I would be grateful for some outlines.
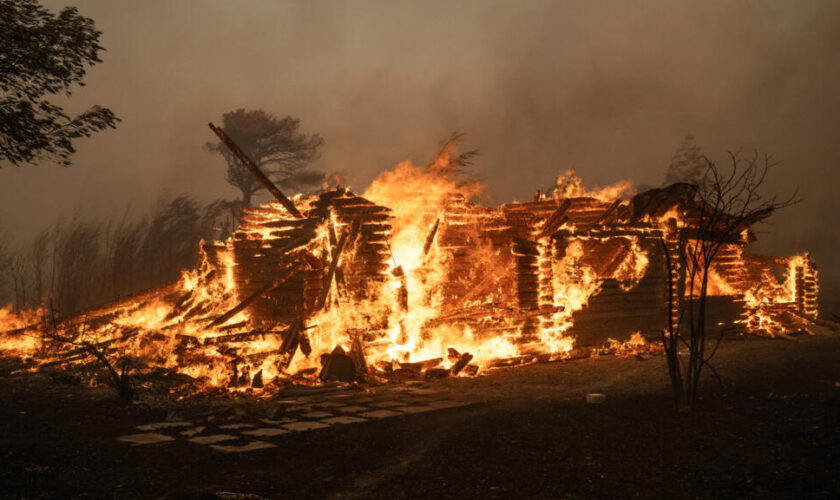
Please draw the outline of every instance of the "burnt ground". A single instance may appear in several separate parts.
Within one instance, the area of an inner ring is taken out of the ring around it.
[[[725,341],[714,363],[724,381],[707,378],[698,411],[689,415],[673,413],[661,354],[645,360],[607,357],[506,369],[474,379],[449,379],[420,386],[422,390],[451,393],[477,404],[274,436],[272,448],[242,453],[225,453],[181,439],[154,445],[133,446],[115,439],[138,426],[169,418],[213,422],[213,415],[263,416],[277,406],[276,401],[221,401],[203,398],[175,401],[149,395],[140,404],[120,405],[107,389],[70,385],[42,374],[0,376],[0,489],[3,497],[50,498],[94,497],[143,498],[293,498],[656,497],[717,498],[740,497],[839,497],[840,486],[840,335],[825,335],[798,338],[798,342],[783,340]],[[596,390],[609,396],[603,405],[585,405],[583,395]],[[395,387],[379,387],[370,392],[342,391],[351,395],[386,394]]]

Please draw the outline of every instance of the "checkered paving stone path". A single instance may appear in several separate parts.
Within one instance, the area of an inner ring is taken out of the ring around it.
[[[396,417],[469,406],[476,403],[449,393],[444,393],[426,388],[400,387],[373,394],[343,391],[281,399],[274,402],[277,406],[272,418],[256,418],[240,417],[223,423],[179,421],[156,422],[137,426],[132,433],[120,436],[116,440],[136,446],[164,445],[177,441],[185,441],[195,445],[204,446],[223,453],[239,453],[275,447],[272,438],[297,432],[311,431],[337,425],[347,425]]]

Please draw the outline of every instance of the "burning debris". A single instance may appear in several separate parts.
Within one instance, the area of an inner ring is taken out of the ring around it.
[[[472,376],[491,368],[609,353],[620,355],[645,354],[659,349],[645,339],[658,339],[678,302],[696,300],[686,269],[668,265],[680,245],[690,245],[698,209],[689,185],[677,184],[622,199],[629,191],[629,183],[588,192],[572,171],[562,175],[551,195],[538,192],[533,201],[485,207],[470,202],[481,186],[459,180],[452,152],[446,147],[434,163],[423,168],[404,163],[381,175],[361,196],[340,186],[313,196],[285,197],[217,127],[212,129],[270,190],[278,201],[244,209],[237,231],[229,239],[201,245],[200,264],[175,283],[67,318],[51,319],[47,310],[14,313],[0,308],[0,352],[26,360],[28,369],[91,363],[91,355],[107,364],[118,358],[139,380],[157,373],[188,378],[190,390],[268,393],[284,385]],[[811,325],[817,316],[817,269],[807,254],[781,259],[746,252],[754,236],[746,223],[724,245],[712,263],[707,291],[718,326],[768,336]]]

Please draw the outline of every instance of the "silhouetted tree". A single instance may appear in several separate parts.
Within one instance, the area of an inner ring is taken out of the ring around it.
[[[239,109],[224,114],[222,118],[222,129],[262,171],[265,175],[281,188],[295,190],[320,183],[324,174],[306,169],[308,163],[317,158],[325,140],[318,134],[305,134],[300,131],[300,120],[289,116],[281,118],[262,110],[249,110]],[[221,142],[210,142],[206,147],[209,151],[221,154],[227,162],[227,182],[241,191],[241,205],[246,206],[251,204],[252,195],[266,188],[254,176]]]
[[[701,179],[706,172],[707,168],[707,163],[701,149],[695,142],[695,138],[691,135],[687,135],[681,142],[674,154],[669,165],[663,185],[668,186],[673,184],[682,182],[689,183],[695,183]]]
[[[671,241],[662,240],[669,280],[669,290],[678,289],[676,300],[669,293],[668,316],[662,336],[676,408],[680,411],[688,411],[694,408],[698,397],[700,377],[706,367],[714,371],[710,361],[716,352],[723,335],[723,328],[716,338],[708,339],[707,319],[708,307],[707,295],[710,271],[719,251],[725,245],[739,239],[742,232],[750,226],[767,218],[777,210],[795,203],[795,195],[783,200],[775,196],[765,198],[760,193],[771,165],[770,157],[759,158],[758,153],[749,158],[742,158],[736,153],[730,153],[731,168],[723,169],[707,157],[701,157],[704,164],[702,175],[692,183],[684,216],[692,222],[671,232]],[[687,350],[687,357],[680,359],[680,349]]]
[[[70,164],[70,156],[74,153],[73,140],[107,128],[114,128],[119,120],[110,109],[95,106],[74,117],[67,115],[62,108],[47,99],[51,95],[71,96],[71,85],[82,86],[87,67],[101,62],[97,54],[103,49],[98,43],[101,32],[96,30],[93,20],[79,15],[74,7],[65,7],[56,16],[33,0],[0,0],[0,167],[4,160],[16,165],[46,158],[53,159],[65,165]]]

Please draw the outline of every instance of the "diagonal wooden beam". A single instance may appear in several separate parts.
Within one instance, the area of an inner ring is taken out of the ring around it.
[[[427,236],[424,246],[423,250],[423,254],[424,258],[428,253],[434,241],[437,231],[438,231],[440,219],[438,218],[435,222],[433,228]]]
[[[268,283],[250,295],[232,309],[218,317],[206,326],[210,327],[222,324],[230,319],[249,305],[258,298],[266,293],[282,284],[302,266],[303,262],[297,262],[283,274],[281,278]]]
[[[565,213],[571,205],[571,199],[565,199],[564,201],[550,217],[546,220],[537,236],[537,239],[550,235],[568,219],[565,215]]]
[[[212,123],[208,123],[209,127],[240,161],[277,199],[295,218],[303,218],[303,216],[298,210],[290,199],[285,196],[268,177],[266,177],[260,169],[256,165],[226,134],[221,128],[217,127]]]

